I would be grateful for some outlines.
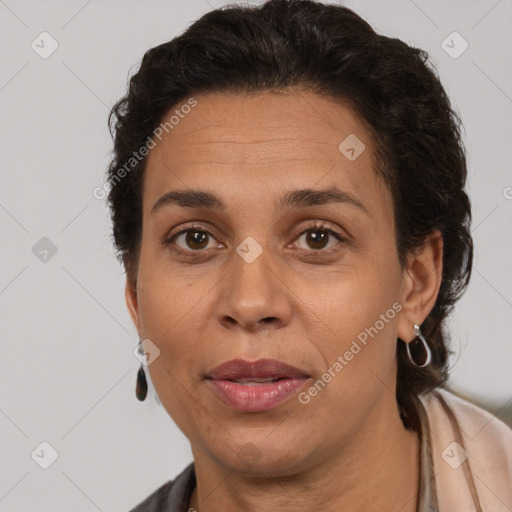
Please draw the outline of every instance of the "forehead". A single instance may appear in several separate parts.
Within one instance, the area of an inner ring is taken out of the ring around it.
[[[156,200],[169,189],[197,188],[224,191],[223,197],[243,197],[264,202],[269,195],[293,188],[325,188],[335,185],[359,197],[379,195],[384,203],[389,202],[388,191],[374,171],[373,141],[364,124],[349,107],[320,95],[304,91],[280,91],[249,94],[213,93],[194,96],[198,104],[186,114],[181,113],[179,121],[173,125],[150,152],[147,160],[144,193],[144,211],[148,214]],[[178,103],[164,119],[181,108]],[[368,209],[376,209],[370,203]]]

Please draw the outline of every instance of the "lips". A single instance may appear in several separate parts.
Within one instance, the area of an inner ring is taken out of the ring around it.
[[[252,362],[241,359],[234,359],[218,366],[209,373],[206,377],[215,380],[228,380],[240,382],[246,382],[251,381],[256,382],[267,381],[285,378],[288,379],[309,377],[306,373],[295,367],[274,359],[262,359]]]
[[[273,359],[262,359],[252,362],[239,359],[235,359],[222,364],[211,371],[206,377],[215,393],[226,405],[235,410],[249,412],[260,412],[277,407],[297,393],[304,384],[310,377],[303,371],[295,367]]]

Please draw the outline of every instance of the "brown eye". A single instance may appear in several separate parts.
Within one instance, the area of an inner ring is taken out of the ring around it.
[[[325,247],[329,240],[330,236],[328,230],[310,230],[307,232],[306,241],[309,246],[316,250],[325,248]]]
[[[190,248],[195,249],[204,249],[207,244],[207,240],[209,235],[204,232],[196,231],[187,231],[185,238],[185,242]]]
[[[184,249],[201,250],[207,248],[208,240],[211,235],[207,232],[194,229],[184,231],[175,236],[176,240],[180,240],[181,237],[184,237],[184,242],[185,246],[181,246],[177,244],[180,248]]]
[[[323,226],[314,226],[300,234],[298,240],[304,237],[306,246],[304,250],[311,252],[317,251],[330,252],[332,248],[340,244],[340,242],[345,242],[345,238],[344,238],[336,232]],[[331,242],[335,242],[330,245],[328,244]]]

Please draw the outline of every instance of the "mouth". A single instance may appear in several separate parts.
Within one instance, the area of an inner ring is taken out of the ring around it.
[[[212,389],[224,404],[235,410],[249,412],[262,412],[277,407],[298,393],[300,389],[310,377],[307,373],[295,367],[279,361],[270,359],[262,359],[252,362],[236,359],[227,362],[217,367],[205,376]]]
[[[233,359],[222,364],[216,367],[206,374],[206,379],[221,380],[229,380],[239,382],[263,382],[272,380],[310,377],[306,372],[298,368],[283,362],[273,359],[260,359],[252,362],[241,359]]]
[[[242,385],[251,386],[259,385],[265,383],[271,383],[280,381],[286,379],[286,377],[272,378],[260,378],[246,377],[248,378],[230,379],[225,379],[229,381],[237,383]]]

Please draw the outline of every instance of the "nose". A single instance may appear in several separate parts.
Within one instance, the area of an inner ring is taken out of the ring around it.
[[[262,330],[281,328],[290,322],[293,310],[292,305],[293,294],[285,280],[284,271],[279,272],[279,263],[272,260],[272,256],[269,250],[264,249],[255,260],[245,259],[237,253],[233,253],[230,263],[231,267],[221,284],[216,312],[218,320],[223,326],[232,330],[237,329],[254,332]]]

